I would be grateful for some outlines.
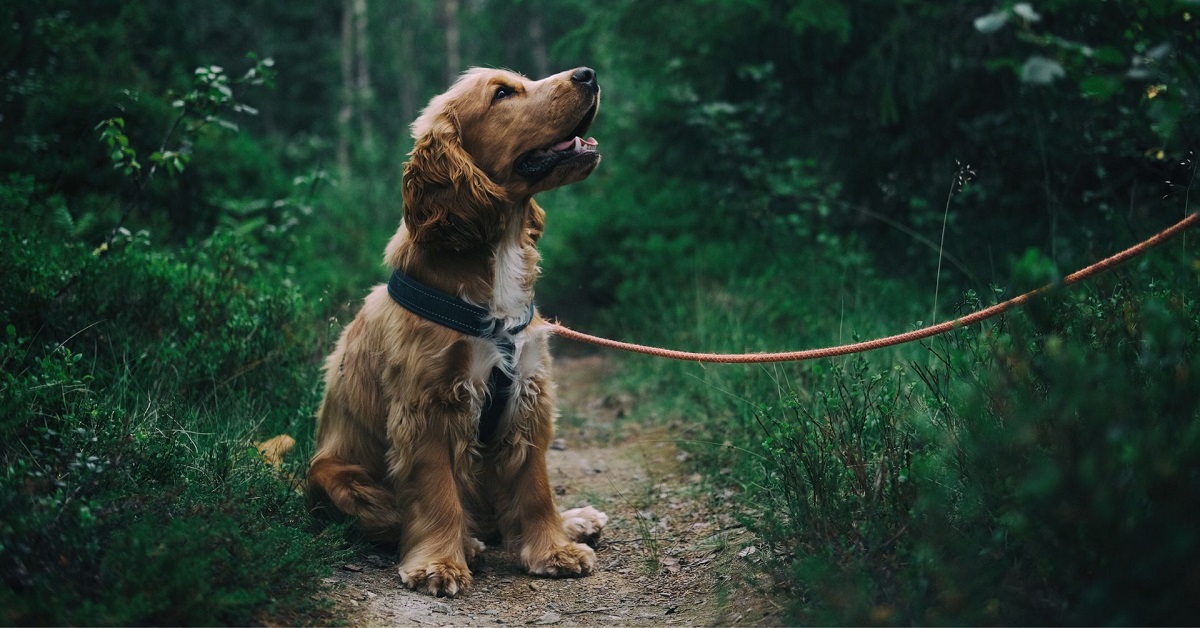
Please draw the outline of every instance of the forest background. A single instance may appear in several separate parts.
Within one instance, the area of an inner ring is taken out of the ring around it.
[[[1200,137],[1200,1],[1049,0],[1033,3],[800,0],[535,0],[91,1],[44,0],[0,5],[0,318],[0,512],[0,623],[234,623],[314,617],[321,577],[346,545],[346,529],[310,519],[299,496],[259,461],[250,444],[282,432],[301,442],[287,469],[303,475],[320,389],[319,364],[368,287],[384,279],[380,251],[400,220],[399,183],[412,120],[424,103],[470,65],[513,68],[535,78],[583,64],[597,69],[604,101],[593,131],[605,161],[588,181],[541,197],[549,215],[538,301],[543,313],[584,329],[699,351],[758,351],[812,347],[896,332],[993,303],[1125,247],[1193,212]],[[795,621],[826,623],[1195,623],[1200,592],[1200,503],[1200,237],[1190,233],[1103,278],[1040,298],[1030,309],[920,344],[854,357],[772,367],[708,367],[623,357],[618,388],[639,400],[629,422],[680,421],[679,446],[764,544],[763,572]]]

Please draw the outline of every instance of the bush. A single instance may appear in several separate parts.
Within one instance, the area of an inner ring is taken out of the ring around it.
[[[1200,612],[1195,595],[1200,585],[1192,567],[1200,551],[1200,533],[1195,532],[1194,515],[1200,503],[1200,354],[1200,312],[1192,289],[1195,279],[1168,274],[1148,281],[1135,278],[1109,279],[1057,298],[1049,311],[1035,310],[1029,321],[1014,320],[1012,342],[994,345],[995,361],[980,384],[970,386],[953,422],[956,427],[930,461],[944,466],[949,481],[923,483],[913,540],[914,563],[927,585],[927,611],[915,621],[940,623],[1169,624],[1192,623]]]
[[[1196,298],[1195,239],[1156,251],[1133,267],[1039,299],[1020,312],[909,347],[799,365],[760,367],[678,365],[631,358],[631,376],[652,414],[677,421],[681,446],[693,453],[696,467],[736,491],[744,520],[773,558],[765,564],[789,598],[794,622],[828,624],[1134,624],[1191,623],[1200,609],[1192,602],[1200,582],[1191,573],[1200,545],[1191,517],[1200,505],[1200,354],[1200,305]],[[792,259],[809,271],[802,284],[790,284],[768,272],[724,281],[697,279],[695,292],[624,312],[636,339],[715,350],[762,350],[823,345],[860,337],[901,330],[882,328],[884,320],[904,320],[903,310],[887,315],[886,304],[925,302],[895,283],[871,277],[865,255],[840,267],[819,263],[825,251],[819,244]],[[1020,263],[1015,285],[1037,285],[1056,274],[1052,262],[1031,258]],[[979,308],[981,299],[968,293],[960,309]]]
[[[285,267],[256,257],[253,236],[220,232],[185,249],[160,248],[142,234],[118,238],[110,251],[92,251],[54,221],[55,198],[18,213],[14,202],[39,195],[28,179],[11,179],[1,187],[0,264],[11,271],[0,275],[5,325],[0,351],[4,374],[0,387],[0,507],[6,514],[0,529],[0,621],[10,624],[244,624],[313,611],[318,576],[337,556],[344,539],[340,529],[315,523],[288,477],[304,474],[305,452],[295,453],[279,477],[253,452],[252,443],[283,431],[309,443],[319,390],[318,357],[326,338],[310,300],[295,288]]]

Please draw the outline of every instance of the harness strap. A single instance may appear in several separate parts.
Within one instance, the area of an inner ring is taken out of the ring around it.
[[[428,320],[464,334],[489,340],[495,344],[501,356],[501,364],[493,368],[489,376],[487,394],[479,419],[479,438],[485,445],[490,443],[511,394],[513,380],[510,374],[515,371],[515,336],[528,327],[534,317],[535,307],[533,303],[529,304],[525,319],[517,325],[507,329],[503,328],[503,320],[495,317],[485,308],[471,304],[456,297],[416,281],[398,270],[394,270],[388,282],[388,291],[393,300],[406,309]]]

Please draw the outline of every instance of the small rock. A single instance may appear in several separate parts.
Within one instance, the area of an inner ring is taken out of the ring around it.
[[[554,439],[550,445],[550,449],[559,451],[563,451],[567,449],[567,444],[564,438],[559,437]]]
[[[366,557],[366,561],[371,567],[383,569],[391,568],[394,562],[377,554],[373,554]]]
[[[452,608],[448,604],[440,602],[435,602],[431,610],[435,613],[446,614],[452,614]]]
[[[348,571],[358,573],[362,572],[364,570],[364,566],[360,564],[353,563],[349,563],[342,566],[342,569]]]
[[[740,558],[745,558],[754,554],[757,552],[757,547],[751,545],[738,552],[737,556]]]
[[[536,582],[529,582],[528,585],[529,589],[533,591],[538,591],[540,590],[542,585],[540,583]]]
[[[552,611],[548,611],[532,623],[536,625],[546,625],[558,623],[562,618],[559,614]]]

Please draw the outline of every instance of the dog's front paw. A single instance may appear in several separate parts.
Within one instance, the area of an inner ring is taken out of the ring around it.
[[[549,550],[533,556],[527,561],[529,574],[555,577],[571,577],[589,575],[594,569],[596,559],[594,551],[586,545],[579,543],[568,543],[561,545],[553,546]]]
[[[454,597],[467,591],[473,582],[469,569],[464,565],[442,562],[434,562],[423,565],[402,565],[399,570],[399,575],[404,585],[413,590],[433,595],[439,597]]]
[[[570,509],[562,512],[563,528],[569,539],[575,542],[584,543],[594,547],[599,540],[603,529],[609,519],[607,515],[591,506],[586,506],[581,508]]]

